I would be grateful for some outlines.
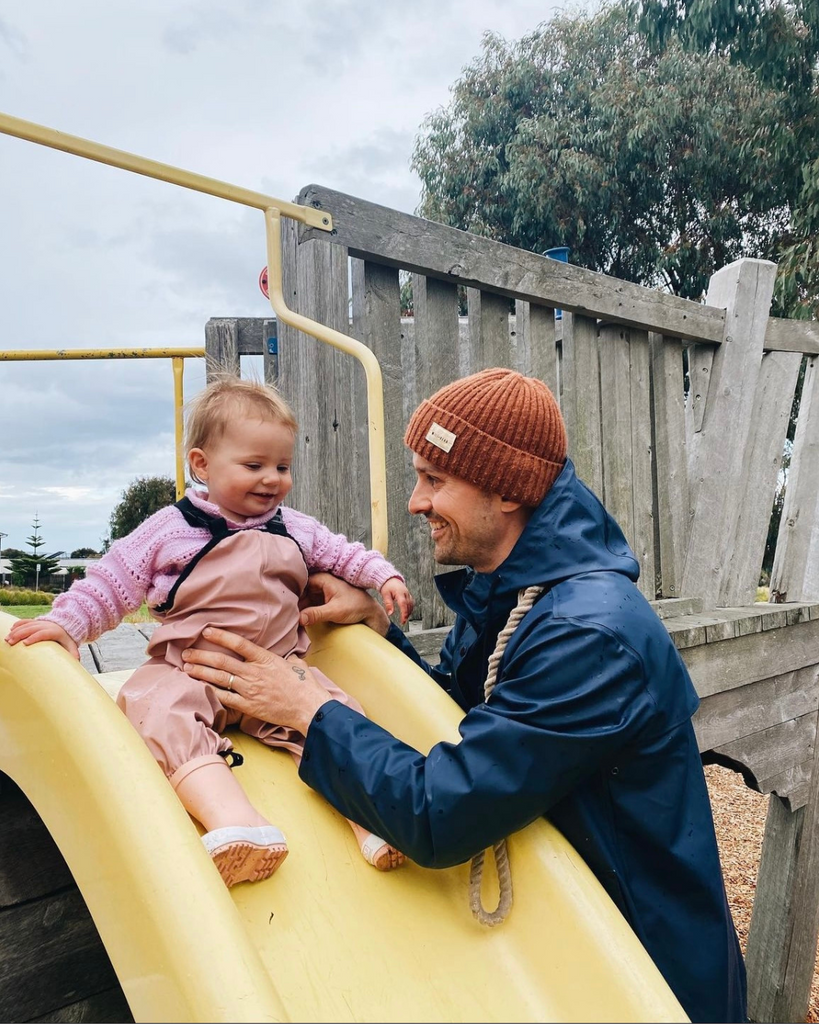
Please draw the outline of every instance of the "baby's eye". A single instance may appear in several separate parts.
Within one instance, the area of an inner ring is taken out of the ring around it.
[[[285,474],[290,472],[290,465],[279,465],[276,470],[281,474]]]
[[[260,464],[256,463],[248,463],[247,462],[246,467],[250,470],[256,471],[260,468]]]

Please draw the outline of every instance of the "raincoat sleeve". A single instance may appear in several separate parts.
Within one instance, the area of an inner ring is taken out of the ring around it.
[[[598,770],[649,726],[656,728],[656,706],[646,686],[646,674],[641,658],[604,626],[566,620],[539,622],[524,631],[522,626],[510,641],[490,700],[470,710],[461,722],[459,743],[439,742],[426,756],[401,741],[375,723],[333,701],[318,711],[308,729],[300,776],[342,813],[389,841],[422,867],[446,867],[460,863],[543,815],[585,777]]]

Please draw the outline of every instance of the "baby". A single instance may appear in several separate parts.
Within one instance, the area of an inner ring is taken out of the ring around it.
[[[291,468],[297,424],[292,410],[273,388],[250,380],[222,376],[207,386],[187,408],[186,449],[190,477],[203,489],[190,489],[182,500],[156,513],[119,541],[40,618],[16,622],[6,638],[10,644],[55,640],[77,658],[79,645],[111,629],[145,600],[158,624],[146,649],[150,659],[134,672],[119,692],[118,704],[142,736],[188,813],[204,827],[203,841],[227,885],[266,878],[278,868],[288,853],[285,836],[253,807],[231,770],[243,761],[223,731],[233,725],[268,745],[287,748],[299,763],[305,739],[300,733],[227,710],[220,703],[216,688],[191,678],[184,670],[182,652],[190,646],[206,647],[202,632],[209,624],[229,629],[282,656],[305,654],[310,644],[299,618],[299,605],[310,571],[328,571],[359,587],[378,589],[388,613],[399,612],[402,624],[408,620],[414,601],[396,569],[380,554],[331,531],[315,519],[281,504],[292,488]],[[402,865],[404,854],[350,820],[363,857],[380,871]],[[332,697],[364,713],[359,704],[316,669],[312,670]]]

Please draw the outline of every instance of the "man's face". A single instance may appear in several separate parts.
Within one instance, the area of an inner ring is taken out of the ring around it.
[[[471,483],[447,473],[415,454],[412,463],[418,478],[408,504],[410,514],[425,516],[430,528],[435,560],[444,565],[467,565],[480,572],[489,572],[495,569],[507,554],[507,519],[502,510],[503,500],[499,495],[488,493]]]

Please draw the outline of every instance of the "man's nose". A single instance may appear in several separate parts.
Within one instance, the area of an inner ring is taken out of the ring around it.
[[[428,496],[423,489],[420,481],[416,483],[409,499],[408,506],[409,514],[423,514],[430,510],[431,506]]]

